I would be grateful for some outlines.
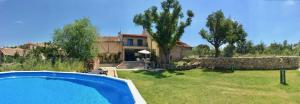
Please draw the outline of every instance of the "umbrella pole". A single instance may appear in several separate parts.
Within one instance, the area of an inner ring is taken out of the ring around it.
[[[144,69],[147,69],[146,63],[147,59],[146,58],[146,54],[144,54]]]

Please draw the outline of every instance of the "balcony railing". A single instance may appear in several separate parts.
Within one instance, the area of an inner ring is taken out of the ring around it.
[[[129,46],[142,47],[147,47],[147,44],[141,44],[143,45],[139,44],[132,43],[134,44],[123,43],[123,46]]]

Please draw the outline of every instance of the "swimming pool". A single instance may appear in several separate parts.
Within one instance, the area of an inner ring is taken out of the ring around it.
[[[109,77],[99,75],[78,73],[66,72],[53,72],[47,71],[39,72],[29,71],[27,72],[4,72],[0,73],[0,104],[145,104],[145,102],[131,81],[127,80]]]

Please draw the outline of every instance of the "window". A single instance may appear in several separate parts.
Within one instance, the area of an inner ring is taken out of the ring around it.
[[[142,39],[138,39],[137,43],[138,41],[137,45],[139,46],[143,46],[143,40]]]
[[[133,46],[133,39],[128,39],[127,42],[128,47],[129,46]]]

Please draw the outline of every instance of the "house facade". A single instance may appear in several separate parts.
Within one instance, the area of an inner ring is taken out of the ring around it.
[[[26,52],[26,50],[25,49],[17,48],[0,48],[0,64],[4,62],[2,61],[4,61],[6,57],[12,57],[16,55],[17,54],[20,56],[25,56]]]
[[[98,43],[96,46],[100,49],[100,53],[103,54],[113,54],[120,53],[120,59],[123,61],[135,61],[139,60],[139,55],[138,51],[143,50],[147,50],[153,52],[155,52],[155,55],[159,57],[160,56],[160,52],[156,42],[154,41],[148,33],[144,31],[143,33],[139,34],[128,34],[119,32],[117,36],[104,36],[100,38],[100,36],[97,40],[97,44]],[[185,55],[185,53],[192,50],[192,47],[180,41],[179,40],[171,51],[170,58],[172,60],[177,60],[183,58]]]

